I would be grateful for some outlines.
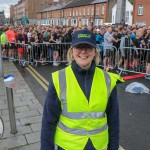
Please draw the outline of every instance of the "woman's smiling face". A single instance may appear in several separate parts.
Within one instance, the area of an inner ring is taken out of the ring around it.
[[[96,54],[95,48],[94,48],[91,46],[87,44],[82,44],[78,45],[74,47],[73,48],[73,57],[77,64],[83,69],[89,69],[94,58]]]

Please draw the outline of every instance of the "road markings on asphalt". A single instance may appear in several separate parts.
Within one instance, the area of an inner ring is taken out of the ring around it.
[[[36,77],[36,74],[27,67],[26,68],[27,70],[37,81],[47,92],[48,90],[48,86],[46,85],[45,84],[37,75]]]
[[[117,150],[126,150],[120,145],[119,144],[119,149]]]
[[[42,78],[44,77],[40,75],[32,66],[28,65],[28,67],[41,79],[48,87],[49,83],[45,78]]]

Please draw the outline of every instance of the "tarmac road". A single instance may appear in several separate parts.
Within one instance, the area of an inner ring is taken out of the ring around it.
[[[119,102],[120,114],[120,145],[126,150],[149,150],[150,132],[150,95],[148,94],[133,94],[125,92],[125,90],[126,86],[133,82],[138,82],[142,83],[147,87],[150,89],[150,80],[146,80],[145,78],[140,78],[136,79],[128,80],[125,83],[117,85]],[[22,69],[21,67],[18,67],[27,82],[39,100],[41,104],[44,104],[44,100],[45,98],[48,85],[48,80],[49,82],[51,72],[64,68],[66,66],[65,64],[61,64],[61,65],[57,67],[53,67],[52,64],[47,64],[49,65],[33,67],[33,66],[26,67],[26,69]]]

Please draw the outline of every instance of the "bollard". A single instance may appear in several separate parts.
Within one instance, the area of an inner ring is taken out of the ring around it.
[[[0,116],[0,140],[2,138],[4,131],[4,124],[2,118]]]
[[[14,105],[13,94],[13,89],[8,87],[6,87],[7,97],[8,104],[9,116],[10,120],[11,134],[16,134],[17,132],[16,122],[15,113]]]
[[[13,87],[17,86],[16,85],[14,80],[14,76],[12,75],[8,75],[4,77],[4,82],[6,87],[7,99],[8,103],[8,107],[10,122],[11,131],[9,132],[12,134],[16,134],[17,132],[16,122],[15,113],[14,103],[13,94]]]

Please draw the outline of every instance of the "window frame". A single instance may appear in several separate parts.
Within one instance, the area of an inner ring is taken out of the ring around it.
[[[144,11],[144,7],[141,3],[139,6],[138,4],[138,15],[141,16],[142,16]]]
[[[102,12],[101,10],[102,15],[104,15],[105,7],[103,3],[102,8]]]
[[[129,11],[126,11],[125,20],[125,22],[129,23],[130,13]],[[127,14],[128,12],[128,16]]]

